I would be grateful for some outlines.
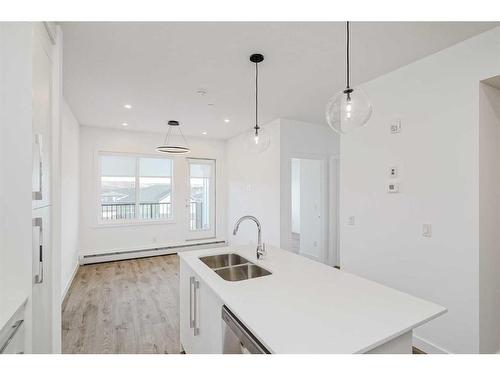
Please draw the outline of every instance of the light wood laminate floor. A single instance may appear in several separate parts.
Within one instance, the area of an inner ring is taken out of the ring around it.
[[[63,306],[62,317],[62,353],[179,353],[179,259],[177,255],[163,256],[81,266],[71,286]]]

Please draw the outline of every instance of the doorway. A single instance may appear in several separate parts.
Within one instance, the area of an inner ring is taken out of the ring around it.
[[[291,189],[290,242],[290,250],[307,257],[325,263],[328,261],[328,247],[327,232],[328,216],[327,181],[327,160],[322,159],[304,158],[291,158],[291,181],[290,185]]]

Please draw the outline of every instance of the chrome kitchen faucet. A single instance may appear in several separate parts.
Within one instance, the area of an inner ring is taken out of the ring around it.
[[[246,220],[250,220],[254,222],[257,226],[258,234],[257,243],[258,241],[256,252],[257,259],[261,259],[264,255],[266,251],[266,249],[265,244],[262,244],[261,237],[261,225],[259,221],[256,217],[249,215],[248,215],[241,217],[236,223],[233,231],[233,235],[236,235],[238,231],[240,223]]]

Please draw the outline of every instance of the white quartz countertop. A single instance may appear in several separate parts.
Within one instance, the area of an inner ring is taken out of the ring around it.
[[[221,248],[186,252],[178,254],[221,299],[224,303],[271,352],[278,353],[364,353],[445,313],[446,308],[354,275],[268,245],[266,256],[261,260],[256,259],[254,246],[230,246]],[[236,253],[273,273],[269,276],[234,282],[224,280],[198,259],[203,256],[224,253]]]

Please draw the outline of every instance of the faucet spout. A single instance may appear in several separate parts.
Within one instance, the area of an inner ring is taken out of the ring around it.
[[[256,224],[257,228],[257,247],[256,251],[257,259],[261,259],[263,256],[265,252],[265,243],[263,246],[261,239],[261,232],[262,228],[261,224],[257,218],[253,216],[249,215],[248,215],[241,217],[235,224],[233,231],[233,235],[236,235],[239,229],[241,222],[248,220],[252,221]]]

